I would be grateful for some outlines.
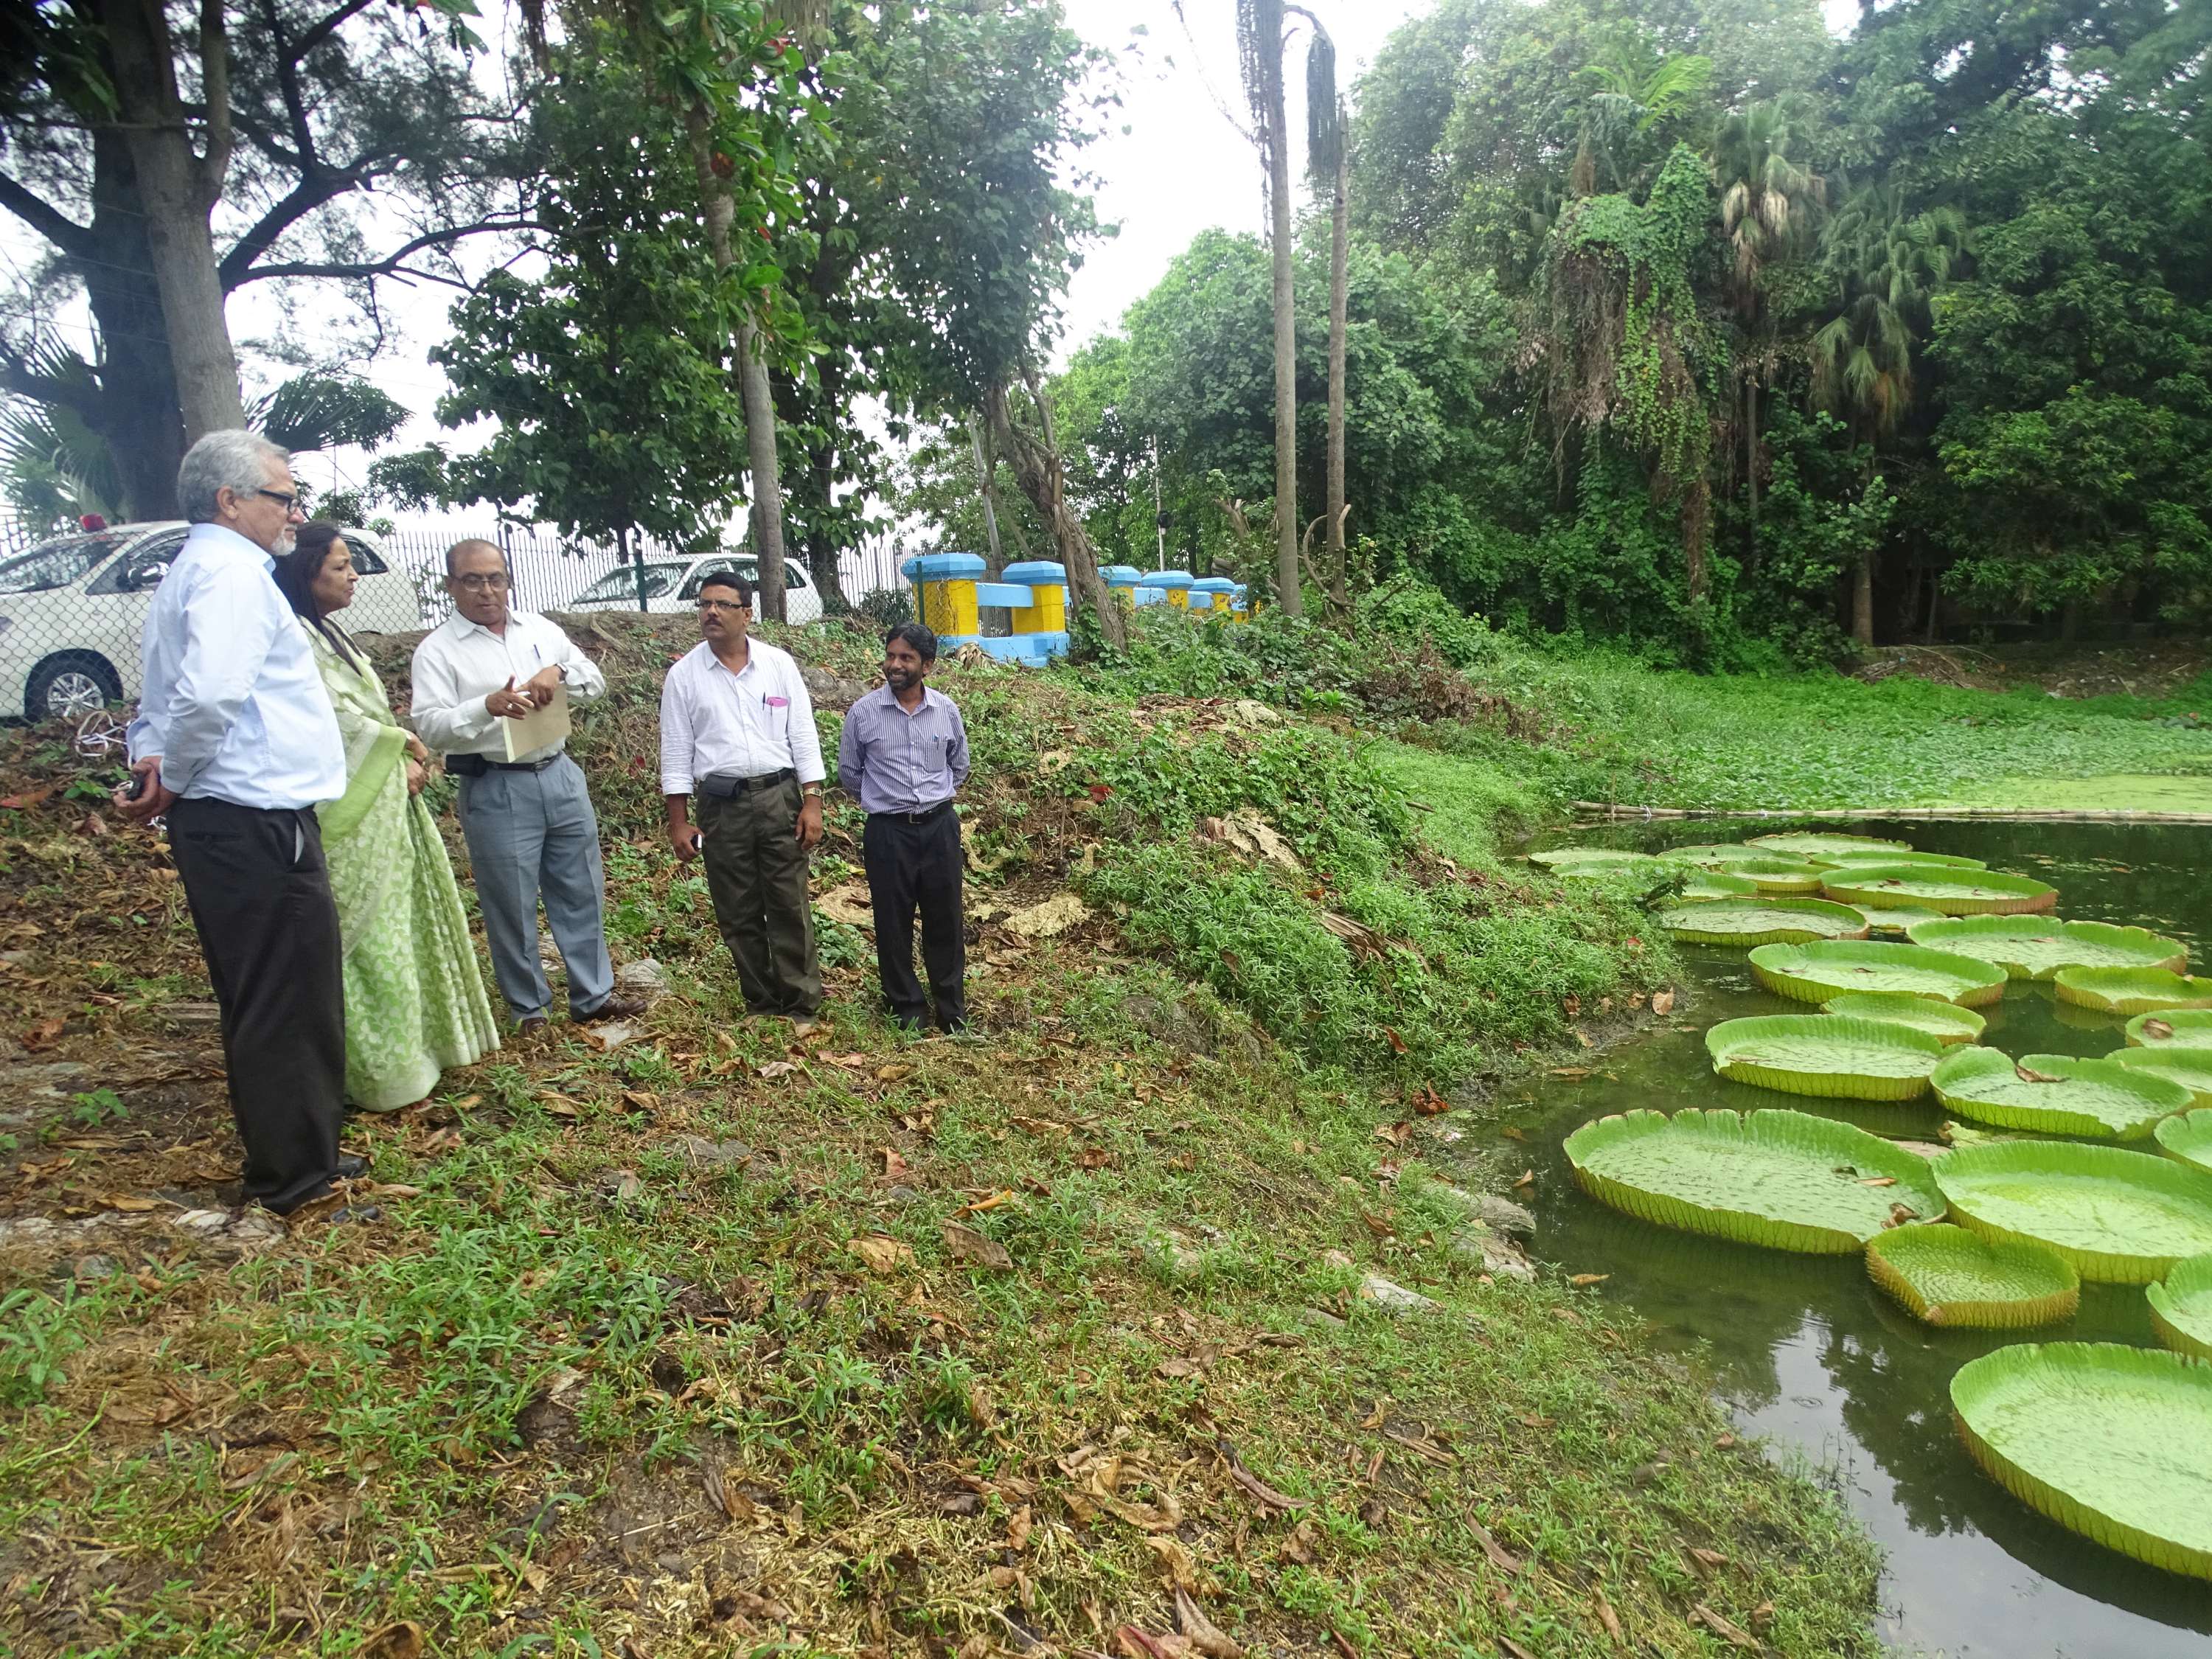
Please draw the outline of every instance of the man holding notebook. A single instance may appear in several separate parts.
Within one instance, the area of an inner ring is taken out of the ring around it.
[[[414,653],[412,715],[419,735],[460,781],[459,808],[498,984],[524,1031],[544,1028],[551,995],[539,958],[537,917],[540,901],[565,967],[571,1016],[582,1022],[635,1017],[643,1003],[617,996],[604,927],[604,878],[596,817],[582,772],[565,753],[567,703],[603,695],[605,675],[553,622],[540,615],[510,609],[511,579],[501,550],[488,541],[471,539],[448,549],[447,585],[456,614],[425,637]]]

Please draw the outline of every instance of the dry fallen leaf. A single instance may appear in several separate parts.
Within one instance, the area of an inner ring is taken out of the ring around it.
[[[764,1080],[775,1080],[799,1073],[803,1069],[798,1063],[787,1060],[777,1060],[763,1063],[755,1068],[757,1075]]]
[[[1398,1032],[1392,1027],[1387,1025],[1382,1028],[1383,1034],[1394,1053],[1402,1055],[1407,1052],[1407,1046]]]
[[[1651,1000],[1651,1009],[1654,1014],[1662,1017],[1671,1012],[1676,1003],[1676,992],[1671,988],[1655,994]]]
[[[1009,1521],[1007,1541],[1007,1548],[1012,1553],[1019,1553],[1025,1548],[1034,1525],[1032,1509],[1025,1504],[1016,1510]]]
[[[1687,1551],[1693,1565],[1703,1576],[1709,1577],[1730,1564],[1730,1558],[1724,1554],[1712,1550],[1693,1547]]]
[[[1190,1551],[1175,1538],[1159,1535],[1148,1535],[1141,1541],[1155,1557],[1163,1576],[1171,1586],[1180,1590],[1194,1587],[1197,1582],[1197,1564]]]
[[[1701,1623],[1734,1646],[1756,1653],[1759,1648],[1759,1641],[1702,1601],[1693,1607],[1691,1616],[1694,1622]]]
[[[1513,1185],[1516,1189],[1533,1187],[1535,1178],[1534,1172],[1532,1168],[1524,1170],[1521,1176],[1515,1180]]]
[[[579,1116],[580,1109],[577,1103],[559,1093],[550,1092],[540,1097],[540,1104],[547,1113],[560,1118],[573,1120]]]
[[[983,1198],[962,1206],[952,1213],[957,1216],[981,1213],[997,1209],[1014,1200],[1014,1193],[1009,1188],[1000,1188]]]
[[[1240,1463],[1232,1463],[1230,1469],[1231,1477],[1239,1486],[1263,1505],[1293,1512],[1310,1507],[1310,1500],[1292,1498],[1271,1486],[1253,1474]]]
[[[1424,1084],[1408,1097],[1408,1103],[1414,1114],[1422,1116],[1431,1116],[1443,1114],[1449,1110],[1449,1103],[1431,1085]]]
[[[910,1247],[904,1243],[883,1235],[871,1235],[854,1241],[851,1249],[872,1271],[878,1273],[888,1273],[913,1264],[915,1255]]]
[[[356,1652],[357,1659],[420,1659],[428,1651],[422,1627],[410,1620],[386,1626],[374,1632]]]
[[[1610,1278],[1611,1274],[1586,1273],[1571,1275],[1568,1280],[1571,1286],[1583,1287],[1605,1282]]]
[[[2172,1037],[2174,1028],[2170,1023],[2156,1018],[2145,1019],[2142,1030],[2145,1036],[2154,1040],[2162,1042]]]
[[[37,1023],[21,1033],[21,1042],[27,1050],[35,1052],[52,1047],[63,1033],[65,1021],[58,1018],[51,1018]]]
[[[874,1075],[877,1081],[889,1083],[900,1081],[912,1075],[915,1068],[911,1065],[901,1064],[884,1065],[877,1068]]]
[[[618,1203],[626,1203],[634,1200],[641,1190],[641,1181],[635,1172],[624,1170],[617,1172],[614,1189],[614,1199]]]
[[[955,1222],[944,1223],[943,1232],[945,1243],[956,1261],[972,1265],[999,1270],[1011,1270],[1014,1265],[1012,1256],[1000,1243],[974,1230]]]
[[[133,1195],[110,1195],[100,1200],[106,1207],[118,1211],[134,1213],[149,1212],[160,1207],[155,1200]]]
[[[1479,1545],[1492,1563],[1502,1571],[1510,1573],[1518,1573],[1524,1565],[1522,1559],[1505,1548],[1480,1523],[1469,1521],[1468,1524]]]
[[[1177,1626],[1198,1652],[1212,1659],[1240,1659],[1243,1650],[1239,1644],[1212,1624],[1188,1593],[1188,1588],[1178,1579],[1175,1597]]]
[[[1514,1639],[1501,1634],[1497,1638],[1502,1649],[1513,1659],[1535,1659],[1535,1656],[1527,1648]]]
[[[1604,1593],[1601,1586],[1594,1586],[1592,1591],[1593,1609],[1609,1638],[1617,1645],[1626,1645],[1625,1632],[1618,1616]]]

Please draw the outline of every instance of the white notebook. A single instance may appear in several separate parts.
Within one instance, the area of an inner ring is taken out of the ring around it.
[[[507,762],[514,762],[524,756],[565,740],[572,731],[565,684],[555,687],[551,699],[547,704],[520,718],[501,718],[499,722]]]

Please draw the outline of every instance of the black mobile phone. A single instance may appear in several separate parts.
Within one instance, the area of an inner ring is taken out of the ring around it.
[[[135,801],[143,798],[147,789],[150,773],[146,771],[136,771],[131,775],[125,792],[126,800]]]

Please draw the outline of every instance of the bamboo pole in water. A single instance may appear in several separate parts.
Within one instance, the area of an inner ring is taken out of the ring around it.
[[[1911,820],[1983,819],[1997,821],[2212,824],[2212,812],[2182,812],[2101,809],[2026,810],[1959,806],[1778,810],[1702,808],[1685,809],[1577,800],[1571,805],[1580,814],[1616,819],[1769,818],[1792,821],[1812,820],[1842,821],[1882,819]]]

